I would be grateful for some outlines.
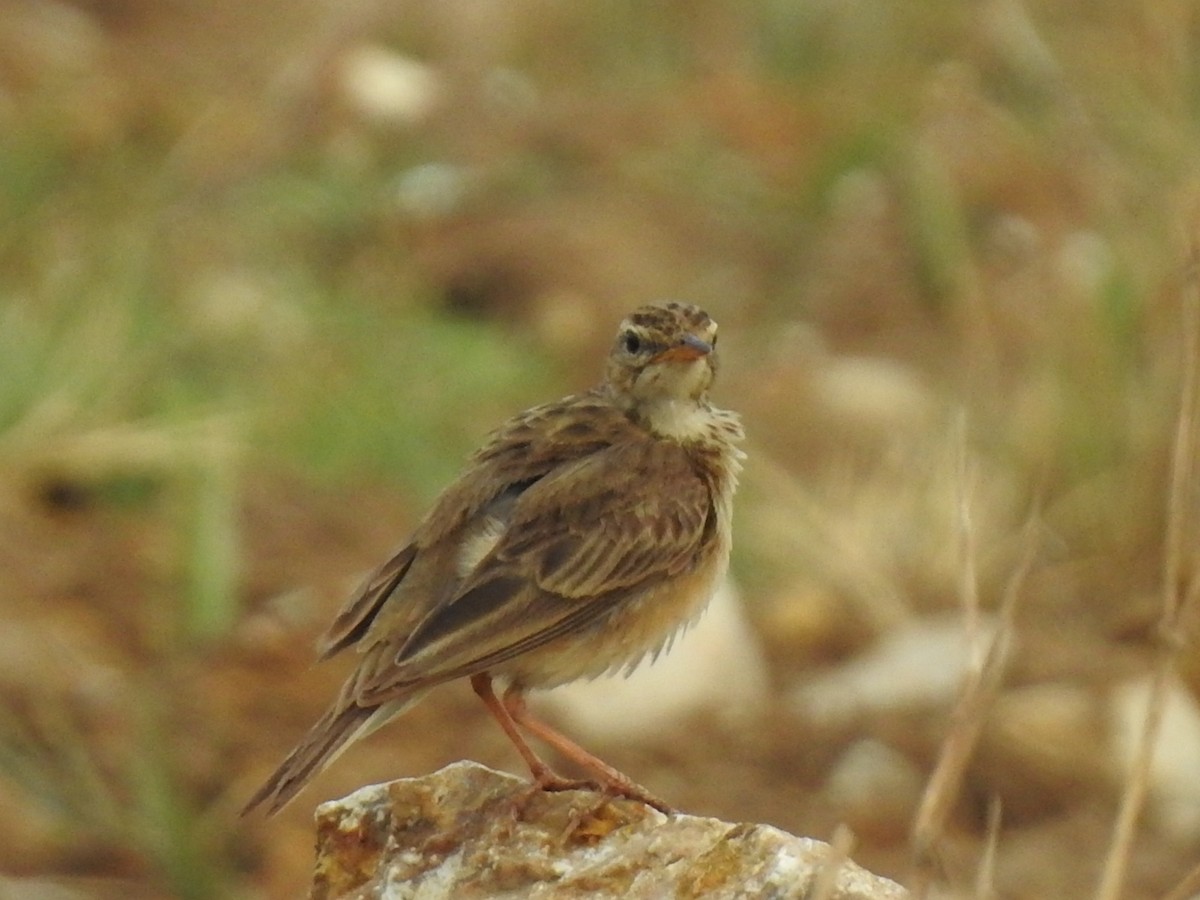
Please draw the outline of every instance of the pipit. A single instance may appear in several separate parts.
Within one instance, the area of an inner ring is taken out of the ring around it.
[[[279,810],[345,747],[403,712],[434,686],[465,676],[525,760],[538,787],[549,791],[588,787],[670,811],[660,799],[529,713],[525,692],[634,668],[668,646],[676,633],[700,615],[727,567],[731,543],[731,505],[740,466],[742,429],[736,414],[712,407],[707,396],[716,370],[717,325],[702,309],[673,302],[638,308],[622,322],[599,386],[523,412],[502,425],[472,458],[466,472],[445,490],[402,548],[373,572],[337,616],[318,646],[322,660],[353,646],[362,657],[331,706],[245,807]],[[595,776],[595,781],[575,781],[556,774],[525,741],[522,727]],[[506,686],[500,698],[493,690],[493,678]]]

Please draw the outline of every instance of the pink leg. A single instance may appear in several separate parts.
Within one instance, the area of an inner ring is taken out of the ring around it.
[[[521,734],[507,706],[508,693],[503,704],[496,696],[492,687],[492,679],[486,672],[471,676],[471,686],[484,703],[517,749],[529,768],[536,784],[540,789],[548,791],[559,791],[575,789],[596,789],[597,785],[591,782],[567,779],[554,772],[532,749]]]
[[[567,737],[535,717],[528,709],[521,689],[514,685],[505,692],[502,704],[505,710],[505,716],[512,728],[510,735],[518,745],[530,766],[535,778],[543,784],[533,760],[547,772],[550,771],[523,742],[514,736],[518,724],[557,750],[562,755],[595,774],[606,793],[638,801],[667,814],[673,812],[669,806],[625,775],[584,749]],[[546,790],[560,790],[565,788],[543,785]]]

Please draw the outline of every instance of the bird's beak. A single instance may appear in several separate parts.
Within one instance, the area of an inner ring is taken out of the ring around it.
[[[674,361],[683,362],[696,360],[708,355],[712,352],[713,348],[711,344],[693,335],[687,334],[676,344],[658,354],[655,358],[655,362]]]

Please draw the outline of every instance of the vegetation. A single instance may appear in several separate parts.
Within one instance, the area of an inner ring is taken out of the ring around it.
[[[0,612],[0,805],[0,872],[54,877],[101,896],[294,896],[307,877],[307,807],[278,827],[236,823],[239,802],[332,692],[336,673],[308,670],[309,642],[354,575],[394,544],[491,426],[515,409],[591,383],[619,315],[649,298],[681,295],[708,308],[723,325],[721,401],[742,410],[753,442],[739,512],[736,572],[778,678],[775,716],[738,738],[682,740],[672,767],[691,773],[732,760],[758,773],[687,797],[703,810],[826,836],[846,817],[819,793],[833,759],[862,733],[898,747],[925,774],[959,751],[959,777],[944,776],[911,842],[916,803],[889,825],[861,826],[855,859],[915,885],[926,877],[981,896],[1161,897],[1185,878],[1200,834],[1137,813],[1155,801],[1148,768],[1128,776],[1105,723],[1122,688],[1144,679],[1196,701],[1194,413],[1183,394],[1196,362],[1185,298],[1196,286],[1200,25],[1187,3],[790,3],[409,5],[363,4],[352,18],[313,2],[201,7],[133,0],[92,5],[40,0],[0,11],[0,547]],[[1005,668],[975,670],[971,728],[949,725],[950,708],[864,717],[851,733],[794,717],[792,686],[861,652],[902,623],[965,606],[970,616],[1011,621]],[[396,735],[346,762],[341,789],[432,761]],[[1015,740],[1002,716],[1050,685],[1086,710],[1050,716],[1058,730]],[[468,713],[446,700],[447,754],[480,747]],[[1047,745],[1063,740],[1079,755],[1065,768]]]

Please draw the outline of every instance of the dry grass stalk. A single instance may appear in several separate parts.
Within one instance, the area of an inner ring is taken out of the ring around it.
[[[855,838],[851,829],[843,823],[836,827],[829,843],[829,853],[822,865],[809,895],[809,900],[831,900],[835,895],[838,877],[845,864],[849,859],[855,845]]]
[[[879,566],[876,559],[868,554],[865,544],[832,519],[828,512],[803,485],[800,479],[764,449],[756,449],[751,438],[747,443],[747,453],[756,460],[752,472],[747,472],[747,480],[753,479],[763,495],[778,498],[792,528],[778,528],[773,534],[791,542],[791,535],[803,535],[804,540],[819,542],[828,549],[823,555],[824,559],[839,562],[825,574],[857,605],[859,612],[881,633],[908,621],[912,614],[908,602],[886,576],[878,573]],[[787,544],[787,551],[794,554],[798,548],[795,541]]]
[[[1192,900],[1200,894],[1200,864],[1196,864],[1185,876],[1168,894],[1164,896],[1163,900]]]
[[[972,662],[937,763],[925,789],[911,832],[913,871],[910,885],[914,898],[926,898],[937,874],[937,851],[949,813],[959,793],[967,765],[977,745],[987,713],[998,693],[1013,637],[1013,620],[1020,587],[1032,565],[1037,545],[1035,516],[1031,518],[1023,539],[1023,553],[1010,579],[1000,606],[997,627],[989,642],[983,637],[979,624],[975,561],[977,550],[970,510],[971,469],[965,456],[965,437],[960,435],[963,447],[959,470],[961,489],[959,509],[960,552],[963,577],[960,593],[969,636],[973,643]]]
[[[1159,649],[1154,669],[1146,716],[1126,781],[1095,900],[1118,900],[1125,882],[1139,819],[1149,790],[1150,774],[1169,689],[1175,675],[1179,654],[1186,640],[1185,622],[1200,590],[1200,580],[1195,579],[1184,589],[1187,555],[1193,541],[1188,532],[1188,500],[1193,483],[1200,370],[1200,219],[1193,222],[1189,242],[1189,260],[1184,280],[1182,384],[1168,490],[1162,614],[1159,625]]]
[[[978,552],[978,537],[973,518],[971,500],[974,494],[977,471],[969,460],[967,430],[967,419],[965,411],[958,416],[956,446],[958,451],[956,461],[956,480],[959,487],[957,508],[958,522],[956,531],[959,536],[960,601],[963,607],[965,624],[965,635],[970,651],[970,670],[975,673],[982,670],[987,647],[982,638],[977,564]]]
[[[990,900],[996,896],[995,883],[995,869],[1003,811],[1002,803],[999,797],[993,797],[989,803],[988,811],[987,829],[983,853],[977,873],[973,897],[977,900]]]

